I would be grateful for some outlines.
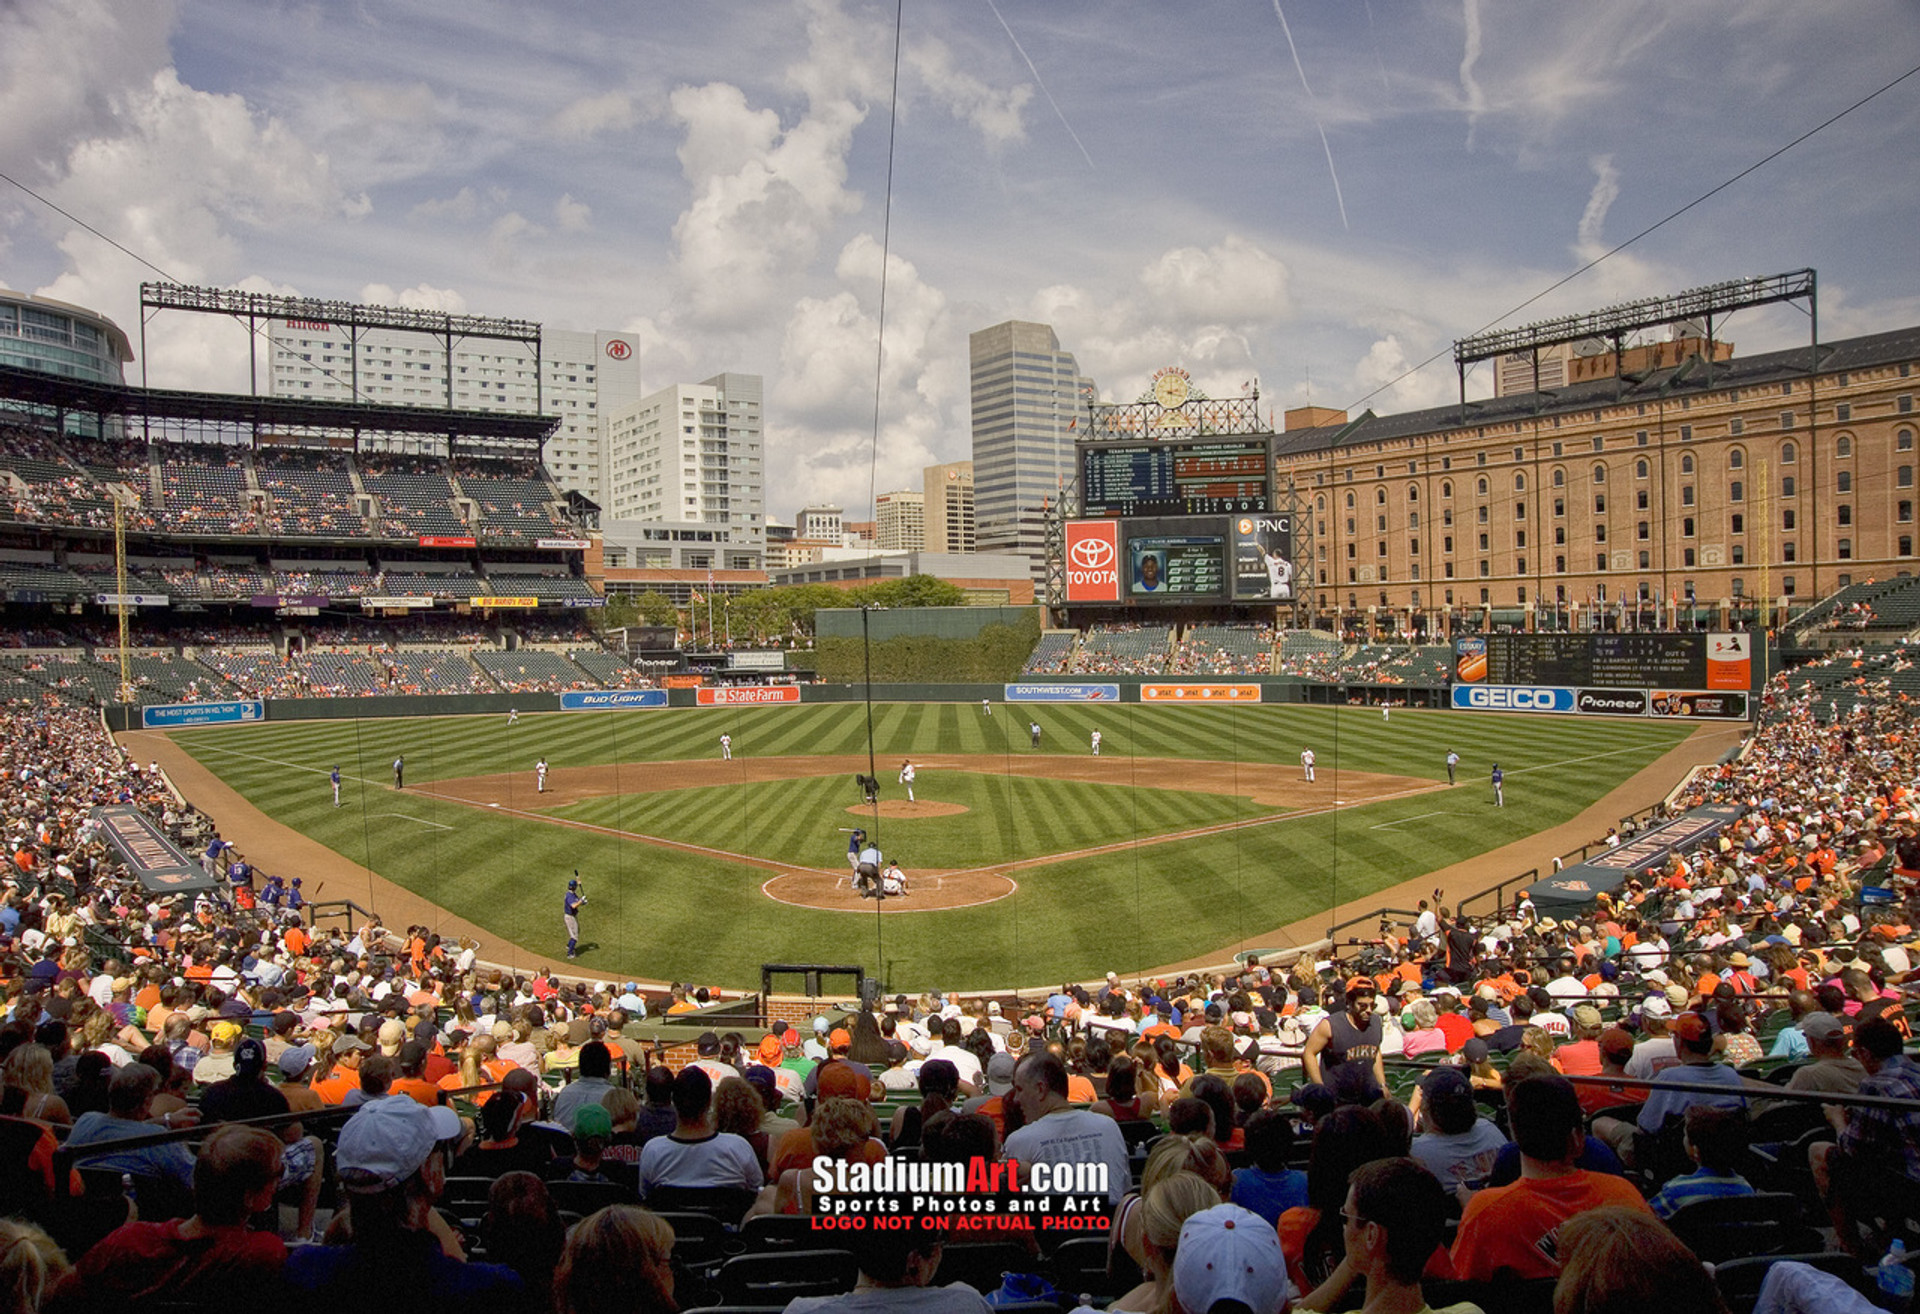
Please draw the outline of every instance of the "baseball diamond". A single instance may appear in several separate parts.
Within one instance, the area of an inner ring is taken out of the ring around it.
[[[590,715],[523,714],[511,731],[500,717],[299,722],[131,734],[183,768],[183,789],[222,818],[238,806],[369,896],[383,878],[426,902],[434,925],[468,925],[506,956],[533,963],[561,956],[547,881],[576,867],[597,884],[578,953],[584,968],[652,979],[750,980],[761,962],[827,952],[883,955],[887,975],[981,984],[1004,981],[1007,963],[1043,945],[1066,971],[1107,969],[1116,951],[1138,966],[1220,956],[1230,947],[1564,823],[1681,743],[1689,726],[1409,712],[1391,723],[1339,709],[1296,706],[1040,706],[1018,718],[981,718],[969,705],[896,703],[875,707],[876,753],[920,767],[912,806],[889,774],[869,806],[853,782],[867,767],[862,709],[847,704],[603,712]],[[908,896],[880,901],[887,929],[877,941],[847,911],[875,911],[846,881],[843,828],[858,824],[912,876]],[[1472,764],[1497,756],[1509,776],[1509,807],[1498,812],[1445,787],[1444,755],[1451,748]],[[531,751],[551,764],[544,795],[522,769],[502,770],[510,733],[520,761]],[[346,807],[309,786],[339,761]],[[391,790],[385,766],[404,750],[410,770],[405,793]],[[1293,764],[1310,743],[1321,765],[1310,785]],[[720,733],[732,739],[732,761],[712,753]],[[1103,730],[1103,755],[1084,751],[1092,729]],[[1040,751],[1030,747],[1029,719],[1045,729]],[[1490,864],[1482,884],[1512,873]]]

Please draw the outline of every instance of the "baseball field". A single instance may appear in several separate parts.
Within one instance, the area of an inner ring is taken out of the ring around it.
[[[866,805],[853,777],[868,770],[868,711],[858,703],[789,707],[650,710],[568,714],[295,722],[172,732],[172,740],[263,814],[534,956],[564,957],[561,894],[576,868],[587,889],[579,968],[594,974],[753,985],[763,961],[860,963],[889,983],[989,987],[1137,971],[1207,953],[1564,823],[1677,743],[1691,725],[1428,712],[1293,706],[996,705],[990,718],[975,704],[879,704],[872,710],[873,764],[882,786],[878,805]],[[851,890],[845,846],[851,827],[864,826],[909,875],[909,895],[879,903]],[[1505,773],[1506,807],[1494,809],[1487,775],[1496,761]],[[369,899],[346,879],[320,897]],[[914,802],[896,780],[906,761],[915,764]],[[1445,781],[1448,750],[1460,754],[1459,785]],[[1304,781],[1299,754],[1313,749],[1317,781]],[[342,807],[333,806],[328,773],[342,771]],[[287,870],[271,853],[251,853],[263,871]],[[404,754],[404,788],[393,788],[392,759]],[[536,792],[535,762],[550,764],[545,793]],[[1512,873],[1489,868],[1475,888]]]

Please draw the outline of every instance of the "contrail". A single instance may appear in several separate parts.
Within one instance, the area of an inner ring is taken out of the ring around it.
[[[998,9],[993,0],[987,0],[988,5],[1027,65],[1035,80],[1051,106],[1091,169],[1095,167],[1090,155],[1064,115],[1059,106],[1045,85],[1032,61]]]
[[[1308,97],[1316,128],[1322,141],[1344,229],[1350,231],[1341,188],[1327,136],[1317,114],[1317,106],[1283,11],[1278,0],[1272,0],[1276,15],[1281,23],[1299,77]]]

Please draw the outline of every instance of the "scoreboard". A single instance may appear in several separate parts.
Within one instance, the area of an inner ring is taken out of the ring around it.
[[[1486,682],[1499,685],[1672,689],[1708,689],[1708,633],[1559,633],[1495,634],[1486,636]]]
[[[1082,445],[1080,463],[1083,514],[1092,517],[1168,516],[1267,512],[1271,510],[1271,460],[1266,438],[1213,441],[1145,442]]]

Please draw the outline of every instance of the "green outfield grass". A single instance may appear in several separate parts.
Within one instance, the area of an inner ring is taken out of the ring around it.
[[[923,771],[915,789],[917,799],[965,806],[964,814],[921,818],[885,817],[880,836],[887,856],[912,869],[980,866],[1275,814],[1276,809],[1255,806],[1243,797],[953,771]],[[838,828],[873,824],[846,809],[858,797],[846,774],[830,776],[601,798],[543,811],[579,821],[808,867],[841,866],[846,836]],[[901,789],[888,787],[885,797],[902,798]]]
[[[874,708],[875,751],[888,797],[899,796],[890,771],[903,757],[966,753],[1029,758],[1027,720],[1042,724],[1042,754],[1086,754],[1089,731],[1102,730],[1104,756],[1224,761],[1295,774],[1302,747],[1313,747],[1331,797],[1341,768],[1442,780],[1449,747],[1463,757],[1459,788],[1024,869],[1014,896],[979,908],[905,916],[819,912],[777,904],[761,894],[766,869],[389,790],[391,757],[405,752],[408,783],[525,770],[543,755],[555,766],[716,758],[720,733],[731,733],[737,758],[866,752],[866,709],[851,705],[525,715],[510,729],[502,717],[280,723],[176,732],[177,741],[270,816],[534,953],[563,954],[558,900],[574,867],[590,880],[581,965],[588,971],[753,985],[762,961],[859,961],[891,983],[967,987],[1033,983],[1142,968],[1204,953],[1562,823],[1671,746],[1693,726],[1402,711],[1387,725],[1372,710],[1296,707],[1001,706],[896,704]],[[886,845],[911,866],[963,868],[1271,814],[1242,797],[1064,782],[1017,775],[932,771],[920,795],[969,807],[962,817],[885,821]],[[599,825],[814,867],[843,864],[849,783],[841,776],[621,795],[555,810]],[[1495,760],[1507,771],[1507,808],[1492,809],[1485,776]],[[347,781],[346,808],[332,808],[325,773],[338,762]],[[366,891],[328,890],[321,897],[366,897]],[[275,870],[272,854],[252,854],[263,870]],[[1512,873],[1488,870],[1484,885]]]

